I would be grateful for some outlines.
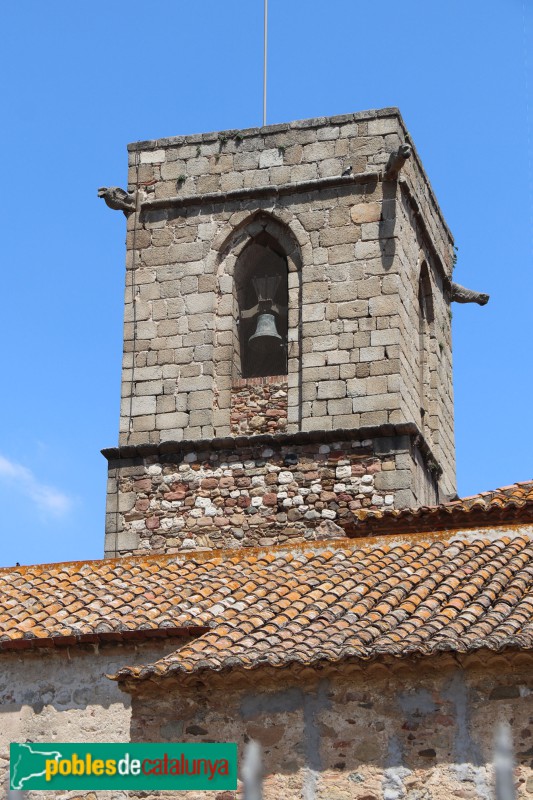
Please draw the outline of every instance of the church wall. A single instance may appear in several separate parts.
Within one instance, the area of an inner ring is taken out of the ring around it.
[[[527,800],[533,793],[533,691],[531,654],[483,652],[457,660],[445,654],[420,661],[394,660],[364,664],[342,664],[316,671],[310,669],[284,670],[264,669],[220,675],[208,673],[188,684],[187,680],[137,683],[131,699],[103,674],[133,660],[133,652],[123,648],[104,648],[98,656],[73,650],[67,653],[5,654],[0,659],[2,682],[1,785],[6,785],[9,741],[155,741],[170,742],[237,741],[241,759],[246,741],[253,738],[261,743],[265,770],[264,800],[413,800],[493,800],[493,740],[497,722],[507,722],[511,726],[515,756],[515,778],[518,800]],[[243,795],[237,793],[179,793],[189,800],[235,800]],[[65,800],[95,800],[93,792],[66,792]],[[52,797],[52,793],[28,793],[28,800]],[[98,792],[102,800],[116,800],[117,793]],[[168,793],[143,793],[143,798],[167,797]],[[147,649],[141,661],[156,656]],[[125,798],[142,796],[132,792],[119,795]]]
[[[152,662],[177,646],[166,639],[163,643],[113,646],[60,648],[50,650],[41,648],[37,651],[6,652],[0,654],[0,787],[7,786],[9,765],[9,746],[11,742],[39,741],[73,742],[130,741],[131,698],[119,690],[118,685],[105,677],[126,664]],[[56,793],[36,792],[27,797],[56,798]],[[3,788],[0,788],[0,796],[4,798]],[[179,639],[178,645],[187,640]]]
[[[264,800],[383,800],[448,800],[452,798],[493,800],[493,738],[498,722],[509,722],[515,745],[517,797],[525,800],[533,794],[532,756],[533,742],[532,658],[530,654],[496,655],[487,652],[458,661],[446,655],[420,661],[391,661],[361,665],[341,665],[318,672],[300,669],[292,678],[289,670],[261,670],[225,676],[209,675],[196,681],[194,689],[164,681],[161,686],[138,684],[132,703],[131,739],[161,741],[237,741],[240,757],[249,738],[261,742],[265,767]],[[190,792],[190,800],[207,800],[209,794]],[[240,793],[225,793],[224,800],[241,797]]]
[[[105,554],[111,556],[151,551],[162,552],[280,544],[339,536],[359,509],[411,506],[434,499],[434,487],[428,478],[424,458],[409,435],[370,438],[323,441],[268,443],[241,440],[236,447],[214,448],[204,442],[194,449],[164,448],[163,452],[136,458],[110,460],[109,467],[106,540]]]

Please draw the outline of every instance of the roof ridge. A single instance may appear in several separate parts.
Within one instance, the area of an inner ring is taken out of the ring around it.
[[[390,522],[394,524],[394,534],[402,529],[402,522],[409,524],[411,520],[416,519],[419,532],[423,526],[425,517],[433,525],[440,522],[443,530],[449,529],[453,523],[454,515],[461,517],[461,525],[465,525],[465,520],[469,515],[474,525],[483,524],[484,516],[496,512],[509,513],[509,524],[513,523],[513,514],[531,508],[533,517],[533,479],[485,491],[432,506],[422,505],[416,507],[360,509],[354,512],[351,521],[344,525],[353,537],[365,529],[372,530],[380,530]],[[485,524],[491,524],[488,519]]]

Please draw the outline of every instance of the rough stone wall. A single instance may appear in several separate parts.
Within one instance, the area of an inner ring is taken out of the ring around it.
[[[10,741],[237,741],[241,758],[245,742],[252,738],[262,743],[265,767],[264,800],[383,800],[493,800],[492,749],[496,721],[509,721],[513,735],[516,764],[515,775],[518,800],[526,800],[533,795],[532,751],[533,747],[532,654],[484,653],[456,660],[446,655],[415,661],[400,660],[356,665],[346,663],[316,671],[261,670],[220,675],[210,673],[191,684],[182,679],[178,685],[141,683],[132,699],[104,676],[125,663],[148,663],[177,647],[168,640],[136,647],[107,645],[96,652],[79,648],[0,655],[0,696],[3,724],[0,733],[0,786],[6,787]],[[243,796],[240,791],[216,797],[211,793],[187,793],[188,800],[232,800]],[[65,792],[65,800],[95,800],[94,792]],[[28,792],[28,800],[52,799],[52,792]],[[98,792],[102,800],[116,800],[117,793]],[[120,792],[124,798],[141,797],[139,793]]]
[[[0,654],[0,708],[2,719],[0,734],[0,797],[5,797],[4,789],[8,782],[9,760],[9,746],[11,742],[36,741],[109,742],[130,741],[131,704],[129,696],[120,691],[116,684],[105,677],[127,663],[149,663],[173,648],[169,641],[159,642],[132,646],[107,645],[32,651],[25,650],[18,654],[12,652]],[[26,794],[24,799],[37,798],[56,798],[56,792],[35,792]],[[186,640],[180,638],[174,646],[179,646]],[[73,791],[69,797],[79,794]]]
[[[233,269],[238,253],[263,225],[278,240],[284,231],[289,265],[289,332],[288,431],[331,429],[407,421],[403,384],[413,380],[401,367],[403,352],[413,346],[413,331],[401,327],[401,271],[407,268],[398,256],[400,239],[413,236],[412,228],[396,225],[397,183],[382,182],[381,175],[391,152],[406,138],[405,128],[395,109],[219,134],[207,134],[141,143],[130,147],[130,188],[141,187],[145,203],[141,214],[129,216],[123,392],[120,443],[132,444],[230,435],[231,396],[235,337]],[[451,269],[451,241],[416,154],[409,165],[409,185],[422,210],[425,227],[444,272]],[[340,180],[341,173],[350,168],[360,178]],[[414,271],[409,248],[409,277]]]
[[[241,755],[246,741],[253,738],[262,744],[265,769],[264,800],[383,800],[447,800],[451,798],[492,800],[494,796],[492,762],[496,722],[505,721],[511,725],[515,748],[517,797],[524,800],[533,794],[532,752],[533,748],[532,658],[530,654],[496,655],[487,653],[464,659],[462,664],[445,655],[416,662],[400,660],[365,665],[343,664],[320,671],[301,670],[298,679],[286,670],[262,670],[223,677],[211,674],[189,689],[183,682],[172,690],[169,686],[139,686],[140,694],[132,699],[132,739],[156,741],[237,741]],[[191,800],[207,800],[208,793],[191,793]],[[224,794],[224,800],[243,796],[239,792]]]
[[[286,379],[282,376],[270,376],[262,378],[250,378],[234,380],[231,391],[230,431],[231,435],[273,434],[286,431],[287,427],[287,415],[288,385]]]
[[[249,546],[263,546],[343,535],[342,527],[359,508],[394,507],[396,494],[414,504],[409,488],[413,480],[410,470],[416,466],[410,453],[408,437],[400,437],[397,449],[391,448],[390,439],[378,444],[371,440],[305,444],[286,444],[275,448],[253,443],[235,450],[194,452],[167,455],[165,461],[159,454],[110,466],[106,557],[150,551],[167,552]]]

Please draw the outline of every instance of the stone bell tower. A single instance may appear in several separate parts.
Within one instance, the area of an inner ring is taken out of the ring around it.
[[[386,109],[259,128],[140,142],[129,146],[129,192],[101,189],[106,202],[127,215],[127,257],[120,447],[103,451],[110,465],[105,554],[263,545],[348,533],[355,513],[368,507],[401,507],[440,502],[455,493],[455,472],[450,317],[453,240],[398,110]]]

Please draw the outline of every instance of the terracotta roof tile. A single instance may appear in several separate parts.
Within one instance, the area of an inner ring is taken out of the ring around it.
[[[417,508],[392,509],[388,508],[374,509],[360,509],[344,520],[342,524],[348,535],[358,537],[380,533],[416,532],[434,530],[447,530],[460,527],[480,527],[496,524],[500,519],[507,523],[529,521],[533,520],[533,481],[525,481],[469,497],[457,499],[437,506],[421,506]]]
[[[96,636],[111,638],[192,631],[197,638],[187,640],[182,648],[150,666],[121,668],[116,678],[140,678],[206,669],[252,668],[264,663],[280,666],[296,662],[307,664],[353,657],[368,659],[382,655],[430,654],[442,650],[464,652],[483,647],[533,647],[533,545],[528,536],[515,535],[494,541],[478,538],[468,541],[440,536],[438,540],[422,541],[419,535],[400,542],[344,539],[310,545],[271,548],[268,552],[246,550],[188,556],[154,555],[116,560],[39,566],[0,571],[0,647],[65,643]]]
[[[533,510],[533,483],[523,483],[432,509],[375,514],[373,520],[389,526],[385,539],[346,539],[258,549],[179,555],[150,555],[103,561],[32,566],[0,570],[0,648],[5,649],[135,637],[192,634],[183,647],[150,666],[121,668],[116,679],[151,677],[209,669],[252,668],[264,663],[283,667],[294,662],[307,664],[353,657],[367,659],[384,655],[429,654],[444,650],[466,652],[484,647],[497,650],[510,646],[533,649],[533,543],[518,531],[495,541],[473,533],[470,538],[445,533],[392,537],[402,519],[417,520],[418,529],[445,514],[456,525],[470,515],[481,513],[494,522],[493,509],[504,509],[505,521],[516,522],[515,510]]]

